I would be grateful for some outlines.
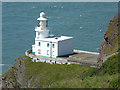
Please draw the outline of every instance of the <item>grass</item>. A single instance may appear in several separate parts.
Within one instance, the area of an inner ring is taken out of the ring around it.
[[[109,85],[108,87],[111,88],[120,88],[120,85],[119,87],[120,84],[117,83],[119,83],[118,77],[117,79],[112,80]]]
[[[118,57],[120,57],[120,55],[117,54],[109,58],[104,62],[100,68],[95,68],[87,66],[71,64],[71,65],[50,64],[44,63],[32,62],[32,59],[26,56],[23,56],[17,59],[17,60],[21,59],[24,61],[26,70],[24,75],[26,83],[26,87],[33,88],[33,87],[42,88],[118,88],[118,67],[119,63],[118,61]],[[16,82],[15,80],[16,80],[14,76],[14,68],[10,68],[3,76],[7,78],[6,80],[13,78],[13,81]],[[14,84],[14,87],[18,87],[19,84],[15,83],[17,84]]]
[[[63,80],[54,84],[54,85],[50,87],[55,88],[105,88],[109,87],[109,83],[113,80],[118,78],[118,75],[116,74],[114,75],[109,75],[95,76],[92,77],[88,76],[83,80],[79,78],[74,78],[73,80],[73,78],[69,80]]]
[[[77,79],[83,71],[91,69],[91,67],[79,65],[68,65],[64,64],[66,65],[55,64],[39,63],[32,62],[29,58],[28,60],[24,60],[26,67],[26,74],[25,72],[26,83],[32,76],[32,83],[31,87],[33,87],[35,85],[42,87],[51,87],[51,85],[52,85],[59,82],[64,81],[69,81],[71,79],[75,79],[75,78]]]
[[[105,43],[107,42],[103,42],[102,45],[102,46],[107,45],[107,46],[106,47],[105,49],[104,47],[104,52],[106,53],[106,57],[107,56],[115,52],[116,52],[116,51],[118,48],[118,42],[120,39],[120,37],[118,37],[118,26],[117,25],[118,21],[118,17],[116,15],[112,20],[112,21],[108,26],[106,35],[107,35],[109,39],[112,43],[110,44],[113,46],[110,46]]]
[[[102,87],[103,88],[110,87],[114,87],[113,83],[117,83],[113,80],[117,80],[118,78],[118,56],[119,56],[118,54],[113,56],[109,58],[108,59],[104,64],[103,62],[102,66],[98,69],[99,68],[94,68],[86,66],[78,65],[61,65],[55,64],[39,63],[35,63],[30,60],[24,60],[26,67],[26,74],[25,72],[26,83],[32,76],[31,87],[33,87],[35,85],[39,87],[43,87],[60,88],[98,88]]]
[[[85,78],[85,74],[87,76],[102,75],[107,74],[111,75],[120,73],[119,69],[118,65],[119,67],[120,62],[118,62],[118,60],[120,57],[120,55],[119,54],[115,54],[117,55],[114,55],[110,57],[103,63],[99,69],[95,68],[97,69],[92,69],[87,72],[86,72],[83,74],[82,74]]]
[[[120,63],[120,61],[119,63],[118,58],[120,58],[120,55],[119,54],[115,54],[117,55],[112,56],[107,59],[108,60],[104,62],[106,63],[103,63],[101,67],[97,69],[91,69],[87,72],[84,72],[83,75],[82,73],[80,77],[84,80],[85,80],[90,77],[93,77],[93,80],[96,76],[98,78],[102,78],[98,80],[100,80],[99,84],[100,83],[105,83],[103,82],[100,81],[105,81],[107,80],[108,84],[107,87],[114,88],[118,88],[118,75],[120,72],[118,65],[119,67]]]

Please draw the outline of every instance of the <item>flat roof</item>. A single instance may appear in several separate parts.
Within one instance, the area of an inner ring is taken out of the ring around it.
[[[50,42],[50,41],[53,42],[64,41],[65,40],[72,39],[74,37],[62,36],[49,36],[51,37],[43,38],[35,38],[35,40],[47,41]]]

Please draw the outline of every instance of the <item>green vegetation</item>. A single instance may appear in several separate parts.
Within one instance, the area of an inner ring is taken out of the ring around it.
[[[118,79],[114,79],[116,80],[112,80],[109,85],[108,87],[111,88],[120,88],[119,84],[118,81],[119,83]]]
[[[10,67],[8,71],[4,74],[1,76],[5,78],[2,78],[2,79],[5,84],[6,81],[10,81],[6,83],[8,87],[10,84],[15,88],[20,88],[20,84],[18,83],[16,78],[15,75],[15,71],[13,67]]]
[[[17,59],[18,60],[23,60],[25,64],[25,76],[24,74],[26,84],[24,85],[27,87],[32,88],[36,87],[40,88],[116,88],[120,87],[118,85],[118,57],[120,57],[120,55],[117,54],[109,58],[104,62],[100,68],[95,68],[87,66],[79,65],[66,65],[52,64],[42,63],[32,62],[31,58],[27,57],[28,56],[23,56]],[[17,83],[15,75],[14,76],[16,69],[11,67],[8,72],[7,72],[2,76],[7,78],[4,79],[7,80],[11,78],[13,79],[13,81],[17,84],[14,84],[14,87],[19,87],[21,86]]]
[[[108,59],[105,63],[104,62],[100,68],[93,68],[83,72],[78,79],[71,79],[68,81],[63,80],[63,81],[58,83],[53,86],[54,87],[75,87],[86,88],[84,87],[93,88],[120,88],[120,87],[118,83],[118,74],[120,71],[118,71],[118,66],[120,63],[118,62],[118,58],[120,58],[120,55],[117,54],[109,58]]]
[[[120,52],[120,47],[119,49],[115,52]]]
[[[50,87],[55,85],[53,84],[56,84],[60,82],[63,82],[68,81],[67,83],[72,79],[78,79],[80,75],[83,71],[91,69],[91,67],[79,65],[65,65],[67,64],[63,65],[55,64],[39,63],[32,62],[28,56],[28,59],[24,60],[26,69],[25,78],[27,83],[29,79],[32,79],[31,83],[31,87],[35,87],[33,86],[35,85],[39,87]]]
[[[104,42],[101,44],[102,46],[106,45],[105,49],[104,47],[104,52],[106,53],[106,57],[108,55],[112,55],[110,54],[115,53],[116,50],[118,50],[118,40],[120,40],[120,37],[118,35],[118,16],[115,16],[111,21],[108,26],[107,30],[106,35],[108,38],[108,43]]]
[[[107,74],[107,75],[111,75],[118,74],[119,71],[120,72],[119,70],[118,72],[119,69],[118,70],[118,66],[120,63],[118,62],[118,58],[120,58],[120,55],[118,54],[115,55],[110,57],[103,63],[101,67],[97,69],[96,67],[96,69],[92,69],[87,72],[86,72],[81,75],[82,77],[83,78],[87,76],[94,76],[98,75],[96,76],[100,75],[99,76]]]

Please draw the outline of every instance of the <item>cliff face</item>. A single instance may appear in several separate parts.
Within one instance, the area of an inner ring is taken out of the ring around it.
[[[117,51],[118,49],[119,44],[118,46],[118,40],[120,39],[120,35],[118,33],[118,27],[120,24],[118,22],[118,16],[114,16],[114,17],[115,18],[111,19],[106,32],[104,35],[104,39],[101,44],[100,47],[100,53],[97,60],[98,60],[98,63],[103,62],[103,61],[107,56],[111,55]]]
[[[9,69],[6,73],[2,75],[2,87],[5,88],[21,88],[19,87],[24,88],[25,88],[25,80],[24,82],[25,78],[24,80],[25,69],[25,65],[23,61],[23,60],[17,58],[15,61],[14,65],[11,67]]]

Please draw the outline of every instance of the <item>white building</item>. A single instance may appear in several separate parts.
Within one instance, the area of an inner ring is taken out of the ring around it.
[[[32,52],[35,53],[36,56],[40,56],[38,55],[42,56],[51,57],[55,58],[59,56],[65,56],[63,55],[73,54],[73,39],[72,37],[64,36],[59,36],[59,37],[57,36],[49,35],[49,30],[47,28],[47,24],[48,22],[46,18],[45,19],[45,15],[42,11],[42,13],[40,13],[40,16],[37,20],[38,22],[38,26],[35,27],[36,35],[35,39],[35,43],[36,44],[32,45]]]

